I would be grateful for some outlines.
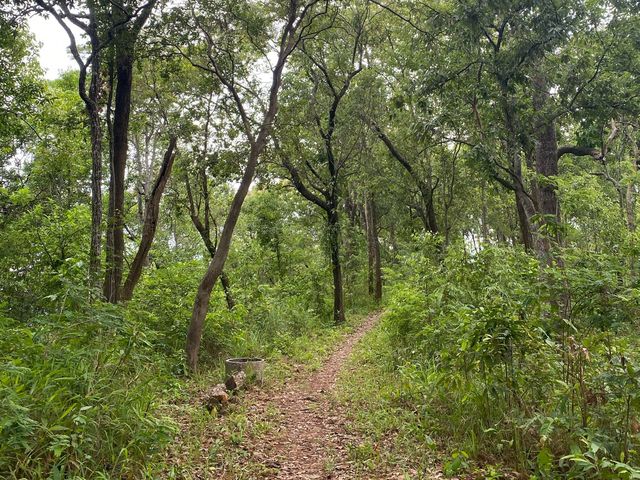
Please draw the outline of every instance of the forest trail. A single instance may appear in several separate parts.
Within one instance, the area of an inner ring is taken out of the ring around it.
[[[349,458],[349,446],[358,441],[348,430],[345,407],[337,403],[332,397],[337,378],[355,345],[378,323],[380,312],[371,315],[352,333],[342,343],[326,361],[320,369],[308,375],[294,379],[276,392],[261,391],[253,400],[248,412],[253,422],[268,417],[269,412],[277,411],[274,430],[250,446],[252,461],[264,465],[268,473],[264,478],[283,480],[341,479],[372,478],[370,474],[365,477],[359,476],[353,463]],[[402,477],[381,472],[375,479],[393,479]]]

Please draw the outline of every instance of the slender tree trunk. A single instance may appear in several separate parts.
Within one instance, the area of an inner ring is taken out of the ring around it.
[[[636,228],[635,213],[635,197],[634,186],[633,184],[629,184],[626,189],[625,202],[626,217],[626,221],[627,227],[630,232],[635,232]]]
[[[130,270],[121,292],[121,300],[126,301],[130,300],[133,296],[133,292],[141,276],[142,270],[155,236],[159,214],[159,206],[167,182],[170,176],[174,161],[177,138],[172,136],[169,141],[169,145],[164,155],[164,159],[150,195],[145,203],[145,209],[143,230],[141,240],[137,252],[131,265]]]
[[[327,213],[327,222],[332,270],[334,289],[334,297],[333,312],[334,322],[338,324],[345,322],[345,314],[343,284],[342,269],[340,258],[339,243],[340,232],[338,212],[334,206]]]
[[[225,299],[227,304],[228,310],[232,310],[235,306],[235,301],[231,290],[230,281],[228,276],[225,271],[222,271],[220,275],[220,281],[223,291],[225,295]],[[205,236],[205,234],[201,230],[198,225],[202,225],[198,218],[198,224],[196,224],[193,215],[192,220],[200,234],[211,257],[213,260],[216,250],[216,248],[211,241],[209,236]]]
[[[637,184],[634,180],[630,180],[625,193],[625,201],[626,219],[627,227],[630,232],[636,232],[636,217],[635,212],[637,195],[636,190]],[[639,171],[640,153],[639,144],[635,142],[631,137],[632,151],[631,165],[634,177],[636,177]]]
[[[134,135],[132,139],[132,143],[135,149],[135,154],[134,159],[137,172],[136,191],[137,211],[139,224],[141,228],[144,226],[145,216],[145,199],[148,193],[148,186],[145,181],[146,173],[142,163],[142,156],[143,156],[141,143],[138,135]]]
[[[483,180],[481,188],[481,199],[482,203],[481,210],[481,231],[483,240],[483,244],[484,243],[488,244],[490,239],[488,223],[488,210],[486,194],[486,185]]]
[[[264,123],[264,132],[252,146],[244,173],[238,189],[232,201],[217,248],[197,291],[187,337],[186,350],[188,367],[193,371],[197,371],[199,349],[206,315],[213,286],[223,271],[224,264],[228,255],[234,230],[256,169],[259,156],[266,144],[266,126],[271,123],[272,119]]]
[[[511,165],[510,172],[512,185],[509,188],[514,191],[517,215],[521,235],[521,241],[526,251],[530,251],[534,249],[534,238],[535,234],[531,220],[535,213],[533,210],[533,203],[526,193],[523,181],[522,170],[521,147],[519,140],[519,119],[516,110],[514,97],[510,92],[508,84],[508,78],[497,75],[497,79],[500,85],[502,95],[501,98],[501,107],[503,114],[504,126],[509,135],[506,144],[507,156],[509,157]]]
[[[374,259],[373,246],[371,222],[370,213],[368,206],[369,201],[367,197],[365,200],[365,228],[367,237],[368,271],[367,280],[368,292],[369,296],[373,297],[374,293]]]
[[[91,153],[92,158],[91,179],[91,233],[89,257],[89,282],[92,287],[97,287],[99,283],[99,277],[101,265],[102,225],[102,127],[100,116],[101,84],[101,55],[96,22],[93,17],[90,26],[90,35],[93,57],[91,63],[91,75],[88,99],[85,103],[90,125]],[[81,82],[80,88],[84,89],[83,82]]]
[[[87,13],[75,15],[64,9],[60,10],[56,8],[56,2],[46,2],[42,0],[36,0],[37,4],[45,11],[52,15],[67,33],[70,41],[69,49],[79,68],[78,85],[78,93],[84,104],[88,119],[90,132],[92,165],[91,170],[91,225],[88,280],[91,287],[98,286],[101,260],[102,187],[102,126],[100,118],[101,83],[101,51],[102,47],[99,36],[98,10],[96,5],[89,4]],[[90,69],[91,73],[88,93],[86,87],[87,65],[80,55],[77,39],[70,27],[70,23],[82,29],[90,41]],[[90,295],[91,301],[94,295]]]
[[[369,294],[374,298],[376,302],[380,302],[382,298],[382,279],[380,253],[380,248],[378,234],[377,218],[374,199],[368,195],[365,201],[365,214],[367,234],[368,243],[369,273]]]
[[[235,306],[235,301],[232,294],[231,290],[230,281],[225,271],[222,271],[220,275],[220,282],[224,292],[228,310],[232,310]]]
[[[516,189],[515,194],[515,198],[518,217],[518,222],[520,229],[521,241],[526,251],[532,251],[534,247],[534,242],[530,219],[525,209],[524,205],[526,201],[524,193]]]
[[[259,158],[265,147],[278,110],[278,97],[282,82],[282,74],[288,57],[298,44],[299,38],[297,31],[313,4],[308,4],[299,11],[299,2],[291,2],[281,38],[278,59],[273,70],[268,103],[256,137],[252,131],[251,123],[235,85],[222,75],[214,74],[226,87],[233,98],[242,120],[250,148],[248,159],[240,184],[233,199],[214,255],[197,291],[187,337],[185,349],[187,365],[193,371],[197,370],[198,356],[203,328],[212,289],[217,279],[221,275],[230,247],[233,234],[242,206],[254,177]]]
[[[133,56],[127,47],[118,45],[116,56],[116,81],[115,102],[113,124],[113,154],[111,164],[111,175],[109,189],[109,206],[107,228],[107,241],[106,245],[107,257],[106,273],[103,289],[105,299],[112,303],[119,303],[124,261],[124,212],[125,174],[128,149],[128,139],[133,71]]]
[[[216,253],[216,248],[211,239],[209,216],[209,196],[206,175],[203,170],[203,179],[202,184],[205,207],[205,222],[203,223],[200,218],[194,202],[188,174],[186,175],[185,180],[186,187],[189,204],[190,216],[193,224],[200,235],[212,259]],[[232,295],[229,278],[223,270],[220,276],[220,280],[225,296],[228,309],[231,310],[235,307],[235,301]]]
[[[92,148],[91,195],[91,235],[89,257],[89,277],[91,286],[96,286],[96,282],[99,282],[99,276],[101,264],[102,217],[102,131],[98,108],[90,108],[89,114],[90,120],[90,131]]]

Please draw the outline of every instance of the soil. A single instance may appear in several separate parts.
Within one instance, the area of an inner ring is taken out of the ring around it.
[[[380,315],[375,313],[365,320],[332,354],[319,370],[295,379],[276,392],[259,392],[252,400],[249,409],[250,421],[258,421],[269,416],[273,422],[273,411],[277,412],[275,429],[259,439],[252,445],[248,445],[252,462],[265,466],[263,478],[285,480],[337,479],[342,480],[361,478],[374,479],[398,479],[403,477],[393,472],[376,472],[375,477],[370,473],[359,472],[356,463],[350,458],[349,451],[350,446],[359,444],[355,434],[349,431],[345,407],[334,400],[332,394],[339,374],[357,342],[375,325]]]

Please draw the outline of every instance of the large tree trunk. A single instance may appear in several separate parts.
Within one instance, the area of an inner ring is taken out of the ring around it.
[[[334,322],[337,324],[343,323],[345,320],[344,296],[343,287],[342,268],[340,258],[339,241],[340,231],[338,214],[336,208],[334,207],[327,212],[327,221],[330,253],[332,269],[334,292],[333,314]]]
[[[106,257],[106,269],[103,290],[105,299],[112,303],[117,303],[120,299],[120,292],[123,272],[124,254],[124,212],[125,174],[128,149],[128,132],[130,115],[131,95],[133,75],[133,57],[128,46],[117,45],[116,50],[116,84],[113,126],[113,151],[110,168],[109,201],[107,228]]]
[[[374,199],[368,196],[365,201],[365,215],[367,235],[368,251],[368,262],[369,294],[374,298],[376,302],[380,302],[382,298],[382,276],[381,271],[380,248],[378,234],[377,218]]]
[[[141,238],[138,250],[131,265],[130,270],[121,292],[121,300],[126,301],[131,299],[135,288],[140,278],[148,254],[153,242],[157,226],[159,215],[159,205],[167,182],[170,176],[174,161],[177,138],[173,135],[169,141],[169,145],[165,153],[161,167],[150,195],[146,200],[143,229]]]
[[[537,204],[537,213],[542,216],[538,224],[545,224],[551,227],[536,242],[539,256],[549,263],[552,259],[551,247],[553,243],[559,242],[559,229],[555,228],[559,220],[559,204],[556,192],[555,178],[558,173],[558,148],[554,121],[546,118],[545,108],[549,94],[547,90],[547,84],[544,75],[539,71],[532,79],[533,93],[533,103],[535,111],[539,114],[539,125],[536,130],[535,155],[535,168],[539,178],[533,183]]]

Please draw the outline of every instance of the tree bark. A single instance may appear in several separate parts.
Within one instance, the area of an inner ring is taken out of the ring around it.
[[[157,0],[150,0],[138,9],[135,16],[131,17],[120,7],[114,4],[112,10],[112,22],[122,27],[113,33],[114,37],[115,87],[113,121],[109,131],[111,137],[109,199],[106,239],[106,260],[105,277],[103,285],[103,295],[108,302],[115,303],[120,301],[124,259],[124,206],[126,165],[128,150],[128,140],[135,47],[139,33],[151,14]]]
[[[197,291],[190,324],[188,329],[186,347],[187,364],[192,371],[197,371],[198,357],[204,323],[213,286],[223,271],[224,264],[228,255],[234,230],[241,211],[242,205],[247,194],[255,173],[259,156],[266,144],[267,126],[272,123],[272,118],[268,121],[263,122],[263,129],[258,139],[252,146],[244,173],[238,189],[234,197],[228,213],[218,245],[206,273],[201,281]]]
[[[208,220],[210,215],[208,187],[207,183],[206,174],[203,169],[202,173],[203,177],[202,182],[203,198],[205,205],[205,222],[203,223],[196,208],[188,175],[186,175],[185,180],[191,220],[203,241],[211,258],[215,256],[216,247],[211,239],[210,224]],[[220,280],[225,296],[228,309],[231,310],[235,307],[235,301],[232,295],[229,278],[223,270],[220,276]]]
[[[481,200],[482,204],[481,207],[481,231],[483,243],[489,244],[490,240],[488,220],[488,209],[486,191],[486,185],[483,180],[481,187]]]
[[[159,206],[167,182],[170,176],[176,154],[175,150],[177,142],[176,136],[171,136],[169,140],[169,145],[164,155],[163,162],[151,192],[145,203],[144,221],[141,240],[136,254],[130,268],[129,273],[122,289],[121,296],[121,300],[126,301],[131,299],[135,288],[141,276],[142,270],[145,264],[147,256],[154,240],[159,214]]]
[[[334,290],[333,317],[336,324],[342,324],[345,320],[345,314],[343,284],[342,271],[339,248],[339,238],[340,232],[339,219],[336,208],[334,207],[327,211],[327,220],[332,271]]]
[[[526,200],[523,193],[516,190],[515,192],[515,198],[518,217],[518,223],[520,230],[521,242],[527,252],[534,250],[533,235],[531,229],[531,223],[524,206]]]
[[[510,183],[500,179],[499,175],[495,177],[501,184],[514,192],[517,213],[522,243],[526,251],[538,250],[536,244],[538,240],[536,226],[532,221],[536,213],[534,202],[525,189],[524,181],[522,173],[522,160],[521,151],[524,145],[529,140],[524,140],[519,129],[520,122],[517,113],[514,99],[508,87],[508,78],[497,75],[501,90],[501,107],[503,114],[504,127],[508,133],[508,138],[506,142],[506,154],[510,161],[510,168],[502,168],[508,171]]]
[[[66,6],[62,6],[60,11],[52,4],[40,0],[36,0],[37,4],[45,11],[51,14],[66,32],[70,42],[69,49],[79,68],[78,93],[84,104],[88,120],[90,132],[92,166],[91,171],[91,227],[89,257],[89,284],[92,288],[97,284],[101,260],[102,186],[102,126],[100,116],[101,84],[101,51],[105,46],[100,42],[97,18],[98,14],[94,5],[88,5],[88,11],[86,15],[73,15]],[[77,27],[79,26],[89,38],[91,47],[89,57],[86,62],[81,58],[75,34],[68,25],[66,19]],[[91,71],[88,93],[86,88],[87,70],[90,65]],[[80,20],[84,17],[88,19],[87,24]]]
[[[133,73],[133,57],[130,46],[116,45],[116,81],[115,102],[113,122],[113,151],[110,168],[111,172],[109,187],[109,203],[107,227],[106,256],[106,269],[103,290],[104,297],[108,302],[115,303],[120,301],[121,286],[124,258],[124,215],[125,175],[128,146],[128,133],[130,116],[131,96]]]
[[[90,102],[85,102],[90,125],[91,151],[92,158],[91,181],[91,235],[89,257],[89,282],[92,287],[99,285],[99,277],[101,262],[102,224],[102,127],[99,108],[101,86],[100,81],[101,72],[100,67],[101,60],[96,32],[91,38],[92,49],[95,53],[91,63],[91,79],[89,91]]]
[[[376,302],[380,302],[382,298],[382,279],[380,253],[380,248],[378,236],[378,232],[377,217],[374,200],[371,196],[367,196],[365,203],[365,215],[367,235],[368,251],[368,264],[369,294],[373,297]]]
[[[231,290],[230,281],[225,271],[222,271],[220,275],[220,282],[224,292],[228,310],[232,310],[235,306],[235,301],[232,294]]]
[[[625,193],[625,201],[626,219],[627,227],[630,232],[636,232],[636,217],[635,213],[637,196],[636,189],[636,181],[630,180]],[[640,156],[640,151],[639,144],[632,138],[630,138],[632,149],[631,165],[634,178],[637,176],[639,170]]]
[[[559,223],[559,203],[556,192],[555,178],[558,174],[558,149],[554,121],[545,117],[545,110],[549,95],[546,80],[543,73],[539,70],[532,78],[534,109],[541,119],[540,124],[536,129],[535,154],[535,167],[538,177],[533,183],[537,201],[537,212],[541,217],[538,223],[551,225],[553,231],[551,238],[548,231],[536,243],[541,257],[545,258],[547,262],[551,261],[551,245],[560,241],[558,229],[553,225]]]

